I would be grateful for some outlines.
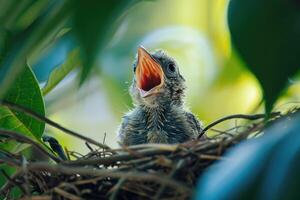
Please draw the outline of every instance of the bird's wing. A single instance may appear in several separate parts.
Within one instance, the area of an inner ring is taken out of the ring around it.
[[[189,112],[186,112],[187,119],[188,123],[192,126],[193,130],[196,130],[196,136],[197,136],[201,133],[203,128],[201,123],[196,116]]]
[[[145,143],[146,137],[144,129],[140,122],[141,118],[139,117],[132,117],[132,115],[125,115],[123,118],[121,125],[118,132],[119,140],[120,144],[128,146],[131,145],[135,145]],[[142,129],[142,133],[141,131]]]
[[[122,118],[122,122],[120,126],[117,135],[118,133],[118,138],[120,141],[118,142],[124,143],[124,140],[126,136],[126,130],[125,132],[127,125],[128,127],[129,120],[128,116],[123,116]]]

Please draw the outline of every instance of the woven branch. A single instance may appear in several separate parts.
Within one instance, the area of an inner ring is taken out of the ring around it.
[[[264,130],[266,121],[262,117],[258,117],[253,121],[243,126],[238,125],[226,131],[215,130],[217,135],[205,141],[195,140],[180,144],[175,145],[161,144],[148,144],[125,147],[116,149],[106,148],[99,148],[95,149],[87,144],[90,150],[89,154],[81,155],[78,151],[72,154],[68,151],[67,156],[73,160],[62,161],[55,163],[27,160],[26,162],[19,156],[0,157],[0,163],[5,163],[14,167],[18,170],[13,176],[9,177],[5,174],[4,176],[8,179],[6,184],[0,189],[0,198],[10,197],[14,187],[20,187],[24,199],[29,196],[28,191],[30,191],[30,198],[45,199],[189,199],[192,195],[198,179],[205,171],[208,167],[218,160],[227,159],[224,153],[233,146],[249,138],[256,136]],[[290,117],[299,109],[295,109],[284,115],[277,115],[269,120],[274,122],[285,117]]]

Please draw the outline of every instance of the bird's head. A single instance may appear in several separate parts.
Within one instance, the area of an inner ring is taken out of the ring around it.
[[[174,59],[173,59],[160,50],[153,53],[149,53],[145,48],[139,47],[138,49],[137,58],[133,66],[134,76],[132,84],[130,88],[130,92],[135,104],[150,107],[155,107],[161,105],[168,105],[173,104],[178,106],[182,105],[182,101],[184,94],[185,85],[184,83],[185,81],[181,74],[180,74],[178,66]]]

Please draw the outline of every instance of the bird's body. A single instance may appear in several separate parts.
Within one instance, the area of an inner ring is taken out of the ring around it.
[[[168,144],[181,143],[196,138],[201,131],[201,125],[198,119],[190,112],[185,109],[183,104],[184,88],[185,90],[184,79],[180,74],[178,67],[174,60],[161,51],[156,52],[153,54],[148,53],[144,48],[139,48],[138,59],[134,66],[135,77],[130,88],[130,93],[135,105],[134,109],[132,110],[124,116],[119,132],[120,142],[124,145],[133,145],[149,143],[170,143]]]
[[[183,109],[173,105],[170,105],[166,107],[157,107],[153,108],[145,107],[137,107],[125,116],[124,116],[120,131],[121,140],[124,145],[132,145],[148,143],[167,143],[171,144],[184,142],[191,139],[196,137],[201,131],[201,127],[199,122],[193,114],[188,112]]]

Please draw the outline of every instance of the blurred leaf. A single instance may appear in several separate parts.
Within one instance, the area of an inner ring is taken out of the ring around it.
[[[63,80],[63,78],[67,76],[73,69],[79,65],[80,65],[79,53],[79,49],[73,49],[69,54],[65,62],[61,65],[55,68],[51,73],[48,80],[46,85],[45,86],[42,90],[43,95],[47,95],[59,82]]]
[[[231,33],[233,43],[241,56],[258,79],[263,87],[266,104],[266,109],[269,113],[275,101],[286,85],[288,78],[295,74],[300,68],[300,63],[298,58],[300,54],[300,6],[298,1],[294,0],[289,1],[283,0],[231,0],[229,7],[229,26]]]
[[[81,83],[85,80],[95,62],[96,56],[99,51],[104,45],[108,43],[121,20],[120,21],[120,17],[123,16],[126,10],[135,3],[139,1],[135,0],[107,0],[103,1],[95,0],[90,0],[88,3],[84,0],[74,0],[73,4],[74,8],[73,25],[75,34],[79,42],[83,49],[81,53],[83,57],[83,67],[81,75]]]
[[[68,33],[70,29],[66,28],[62,28],[51,41],[48,41],[46,45],[40,49],[40,51],[34,54],[33,53],[29,60],[28,58],[28,63],[32,63],[32,67],[33,71],[37,78],[40,83],[45,82],[48,80],[51,73],[55,68],[61,65],[65,62],[67,58],[69,53],[78,46],[74,44],[73,40],[72,39],[72,35]]]
[[[42,115],[45,115],[44,103],[42,95],[37,81],[34,75],[29,66],[27,66],[22,74],[16,79],[14,83],[5,96],[4,100],[22,106]],[[44,131],[45,123],[32,118],[32,117],[25,115],[24,113],[12,110],[4,106],[0,106],[0,128],[5,129],[16,131],[24,134],[34,138],[40,139]]]
[[[9,31],[15,30],[16,26],[16,23],[20,17],[24,12],[26,12],[33,2],[33,0],[22,0],[24,1],[10,0],[6,1],[4,0],[4,2],[1,2],[0,20],[1,24],[6,30],[11,30]]]
[[[4,171],[5,171],[6,174],[10,176],[15,173],[16,169],[15,169],[10,166],[6,164],[0,164],[0,169]],[[5,176],[1,174],[3,173],[1,171],[0,174],[1,172],[0,177],[0,188],[5,184],[7,180]],[[18,199],[20,197],[21,193],[19,190],[15,190],[18,189],[16,187],[13,189],[14,191],[11,193],[15,196],[12,198],[16,198]]]
[[[114,106],[111,106],[111,110],[119,117],[121,117],[124,113],[122,112],[125,112],[124,108],[125,106],[127,111],[130,106],[131,108],[132,102],[130,96],[128,92],[128,85],[124,85],[123,81],[121,85],[115,78],[116,77],[106,76],[102,76],[101,79],[103,81],[104,87],[107,92],[105,93],[107,94],[109,99],[110,99],[110,105],[112,105]]]
[[[230,56],[226,61],[221,69],[221,71],[217,80],[214,84],[216,84],[223,85],[227,83],[235,83],[241,76],[245,71],[246,69],[244,63],[243,64],[237,55],[237,54],[233,49]]]
[[[45,16],[45,14],[34,22],[30,27],[18,35],[19,37],[9,40],[12,42],[6,50],[4,57],[0,64],[0,97],[2,97],[13,82],[15,78],[22,72],[26,63],[26,59],[36,52],[43,45],[53,37],[54,37],[65,21],[68,16],[70,10],[69,7],[69,1],[65,1],[64,3],[57,3]]]
[[[206,1],[207,4],[206,8],[203,8],[207,10],[207,17],[203,18],[207,20],[208,36],[209,37],[211,37],[211,42],[214,43],[215,51],[216,49],[217,54],[221,55],[221,58],[224,58],[224,56],[229,57],[230,55],[230,37],[229,32],[227,26],[227,21],[224,19],[226,15],[228,3],[228,0],[221,0],[215,1],[207,0],[205,1],[201,1],[203,5]]]
[[[26,10],[20,14],[19,18],[16,21],[14,25],[19,29],[26,27],[27,27],[35,21],[33,20],[36,20],[50,3],[48,0],[40,0],[38,1],[31,1],[31,3],[27,10]]]
[[[210,168],[201,178],[198,185],[196,199],[204,199],[208,200],[215,199],[221,200],[230,198],[231,199],[262,199],[260,200],[269,199],[275,200],[284,199],[300,199],[299,187],[300,181],[300,175],[299,171],[300,163],[300,137],[299,133],[300,129],[300,115],[298,114],[297,118],[287,119],[276,124],[265,131],[265,135],[257,139],[252,139],[237,146],[225,155],[226,159],[217,163]]]

